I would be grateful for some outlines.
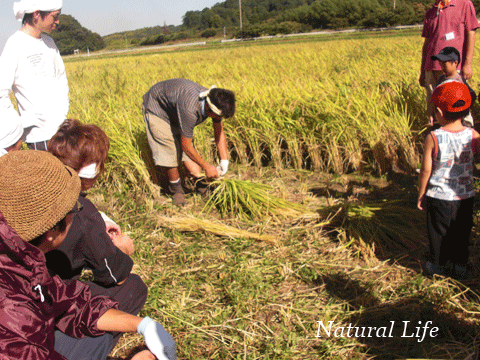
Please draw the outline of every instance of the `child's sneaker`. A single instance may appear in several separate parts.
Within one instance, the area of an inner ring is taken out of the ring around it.
[[[436,265],[429,261],[427,261],[422,264],[422,268],[423,272],[429,275],[445,275],[445,267],[443,266]]]

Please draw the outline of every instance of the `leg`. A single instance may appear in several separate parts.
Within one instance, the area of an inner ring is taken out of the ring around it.
[[[147,138],[155,165],[160,167],[167,175],[169,182],[169,191],[173,196],[173,201],[175,205],[182,206],[186,204],[184,190],[180,179],[179,166],[179,158],[181,154],[181,148],[179,142],[179,135],[175,136],[169,123],[144,110],[143,111],[146,128]]]
[[[450,222],[450,209],[446,206],[446,202],[433,198],[427,197],[427,230],[428,234],[430,251],[429,260],[436,266],[444,266],[447,260],[445,252],[443,248],[444,244],[444,240],[447,235]]]
[[[455,218],[452,224],[452,241],[450,253],[450,259],[452,263],[466,266],[469,256],[469,244],[471,232],[473,225],[473,211],[474,197],[459,201],[459,203]]]
[[[438,82],[438,79],[443,75],[443,71],[425,71],[425,85],[426,93],[427,113],[427,117],[428,115],[430,125],[433,125],[433,120],[434,122],[433,116],[434,112],[433,111],[434,108],[432,103],[430,103],[431,96]]]
[[[107,288],[101,286],[89,281],[85,282],[90,288],[93,297],[100,295],[108,296],[119,302],[119,310],[126,312],[133,315],[137,315],[143,307],[147,299],[148,291],[147,287],[138,275],[134,274],[130,274],[126,281],[121,285],[117,285]],[[112,349],[115,346],[122,334],[120,333],[113,333]]]
[[[110,332],[98,337],[88,337],[81,339],[77,339],[66,335],[59,331],[55,331],[55,350],[69,360],[105,360],[113,347],[113,336]]]

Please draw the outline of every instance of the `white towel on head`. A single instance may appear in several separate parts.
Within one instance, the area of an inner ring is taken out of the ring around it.
[[[22,21],[25,14],[32,13],[36,11],[56,11],[60,10],[63,6],[63,0],[21,0],[18,2],[14,2],[13,8],[15,16],[18,21]]]
[[[5,149],[15,144],[19,141],[23,134],[23,127],[21,123],[16,121],[0,121],[0,156],[6,153]]]

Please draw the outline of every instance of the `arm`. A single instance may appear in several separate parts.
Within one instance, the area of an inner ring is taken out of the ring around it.
[[[123,332],[135,332],[135,331],[144,336],[146,345],[153,354],[160,360],[176,360],[176,345],[174,340],[170,334],[164,329],[162,325],[154,321],[148,317],[143,318],[125,313],[115,309],[111,309],[104,313],[99,319],[97,323],[98,328],[104,331]]]
[[[205,172],[206,178],[218,178],[219,174],[215,166],[212,165],[207,162],[200,156],[196,150],[193,145],[193,139],[185,137],[186,136],[181,135],[181,143],[182,151],[186,153],[188,157],[201,167]]]
[[[480,162],[480,135],[476,130],[472,129],[473,133],[472,138],[472,147],[474,155],[474,162],[476,163]]]
[[[419,192],[417,204],[417,208],[421,210],[426,210],[425,197],[427,187],[432,171],[433,158],[435,147],[433,139],[431,135],[427,135],[427,137],[425,141],[423,158],[419,178]]]
[[[425,87],[425,68],[426,56],[429,43],[430,39],[426,37],[422,48],[422,53],[421,66],[420,71],[419,84],[421,87]]]
[[[107,232],[105,222],[101,215],[92,203],[88,199],[80,197],[80,200],[84,206],[79,215],[80,223],[83,237],[81,243],[81,250],[87,264],[92,270],[96,280],[101,286],[121,285],[127,278],[130,273],[133,266],[133,260],[125,253],[130,251],[130,244],[133,248],[133,243],[127,235],[121,235],[114,242]]]
[[[472,64],[473,60],[473,56],[475,43],[475,30],[471,30],[473,31],[468,31],[468,32],[465,39],[466,45],[466,50],[464,62],[461,71],[461,75],[467,80],[471,79],[473,74]]]
[[[221,160],[229,160],[227,144],[225,132],[224,131],[223,122],[213,122],[215,140],[219,154]]]
[[[65,119],[67,118],[69,109],[69,90],[67,77],[65,68],[64,63],[57,48],[56,66],[57,70],[57,77],[59,84],[59,115]]]

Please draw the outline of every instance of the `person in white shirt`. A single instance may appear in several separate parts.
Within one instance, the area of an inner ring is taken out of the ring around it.
[[[17,20],[22,21],[22,28],[9,38],[0,57],[0,118],[4,121],[20,123],[23,127],[23,140],[30,149],[47,150],[47,142],[57,131],[60,124],[66,119],[69,107],[68,84],[64,64],[59,52],[52,38],[46,34],[51,33],[59,23],[59,18],[63,4],[61,0],[22,0],[15,3],[13,7]],[[12,90],[17,102],[18,113],[8,96]]]
[[[19,122],[14,122],[4,121],[0,119],[0,157],[6,154],[11,151],[19,150],[22,145],[22,141],[21,137],[23,132],[23,128]]]

